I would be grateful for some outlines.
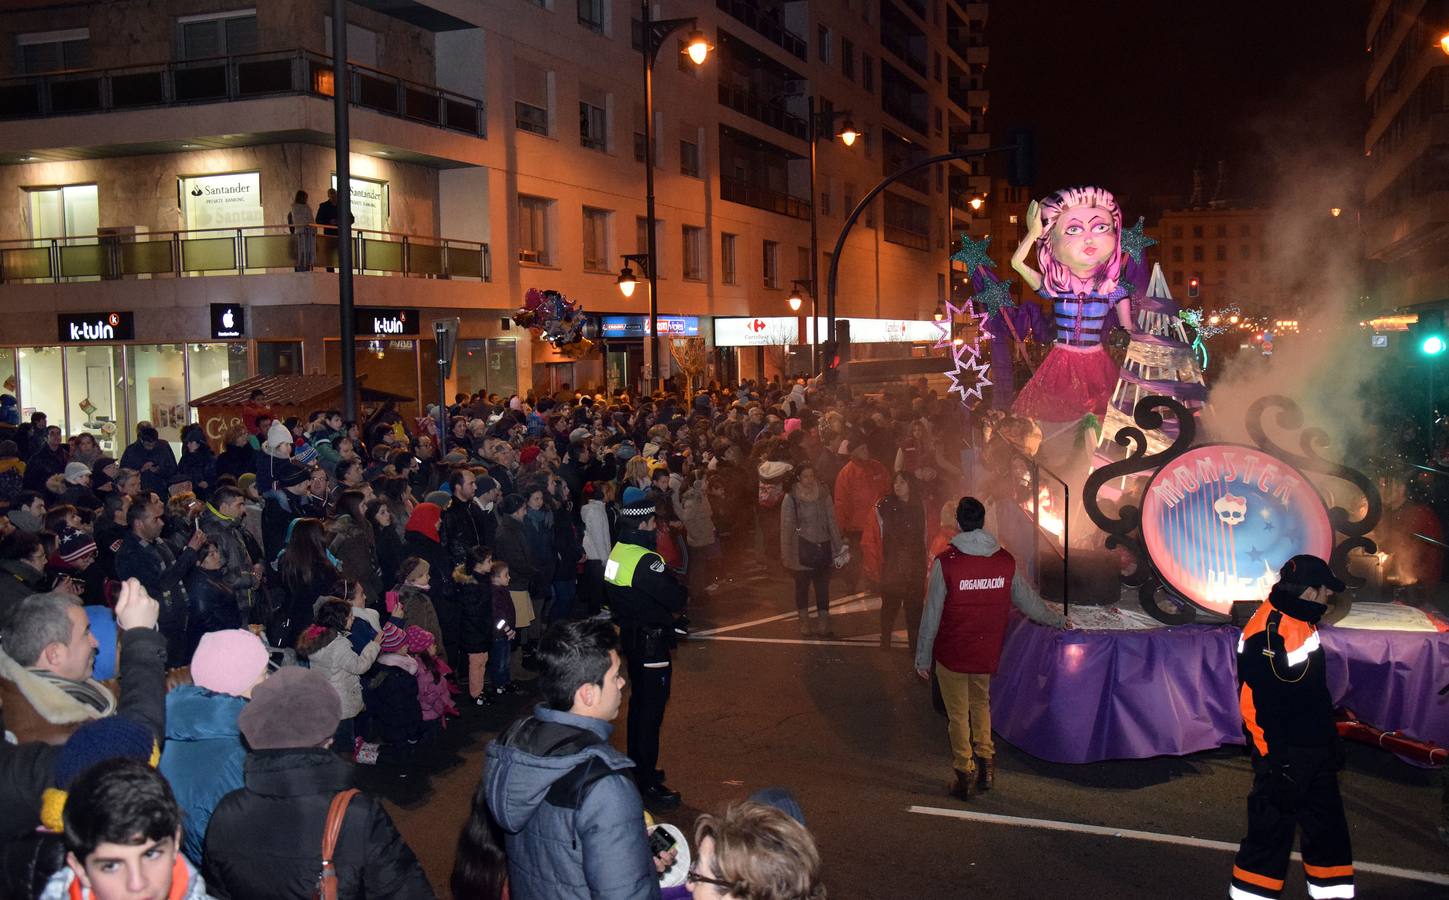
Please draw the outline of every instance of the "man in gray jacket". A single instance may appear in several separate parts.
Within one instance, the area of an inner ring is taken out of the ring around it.
[[[483,778],[487,806],[505,834],[511,896],[516,900],[629,900],[659,897],[657,866],[673,863],[672,857],[651,860],[641,797],[630,772],[635,763],[608,744],[613,720],[618,716],[624,685],[616,631],[608,617],[558,622],[539,644],[540,684],[545,701],[488,746]]]
[[[1035,590],[1016,573],[1015,560],[984,527],[985,507],[975,497],[961,497],[955,515],[961,531],[952,538],[951,545],[931,563],[928,591],[915,653],[915,671],[928,682],[934,671],[947,712],[955,778],[949,792],[960,799],[969,799],[979,790],[988,790],[994,785],[994,757],[989,708],[989,683],[999,664],[1012,605],[1036,623],[1058,628],[1072,627],[1068,618],[1047,608]]]

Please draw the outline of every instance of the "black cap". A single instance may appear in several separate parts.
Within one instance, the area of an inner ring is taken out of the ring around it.
[[[1343,592],[1346,588],[1345,583],[1334,575],[1328,563],[1318,557],[1304,554],[1293,557],[1280,569],[1280,585],[1292,585],[1307,588],[1318,588],[1325,587],[1334,592]]]

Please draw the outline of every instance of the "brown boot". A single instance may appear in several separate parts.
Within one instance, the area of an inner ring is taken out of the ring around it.
[[[990,791],[994,784],[994,760],[990,758],[978,758],[976,762],[977,776],[977,791]]]
[[[964,772],[960,770],[954,770],[955,780],[949,791],[950,796],[966,801],[969,801],[976,792],[976,777],[974,772]]]

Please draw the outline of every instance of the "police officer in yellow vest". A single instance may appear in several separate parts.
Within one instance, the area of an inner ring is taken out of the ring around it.
[[[635,777],[644,800],[660,809],[674,809],[680,804],[680,794],[665,785],[663,771],[658,769],[660,734],[672,680],[673,619],[685,608],[686,591],[668,572],[663,558],[655,551],[656,526],[654,502],[640,496],[627,501],[620,510],[620,536],[605,565],[606,588],[612,613],[621,633],[621,648],[627,660],[631,691],[627,721],[627,755],[635,762]]]

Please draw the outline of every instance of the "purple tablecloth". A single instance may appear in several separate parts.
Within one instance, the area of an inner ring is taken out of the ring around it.
[[[1237,703],[1235,652],[1239,630],[1230,626],[1187,626],[1136,631],[1058,631],[1019,619],[1008,634],[999,670],[991,685],[993,729],[1011,744],[1041,759],[1067,763],[1186,754],[1244,741]],[[1449,679],[1449,634],[1324,628],[1320,631],[1328,662],[1329,685],[1336,703],[1352,708],[1365,723],[1449,746],[1449,699],[1436,693]]]

